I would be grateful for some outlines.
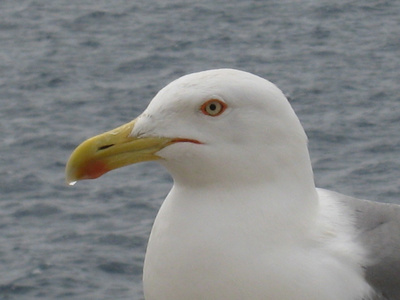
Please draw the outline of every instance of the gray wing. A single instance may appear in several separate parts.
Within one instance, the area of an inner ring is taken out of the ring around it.
[[[380,293],[383,299],[394,300],[400,300],[400,205],[380,203],[359,199],[335,193],[337,195],[337,199],[353,211],[356,221],[356,227],[358,231],[358,237],[369,253],[370,262],[365,266],[367,280],[377,293]]]

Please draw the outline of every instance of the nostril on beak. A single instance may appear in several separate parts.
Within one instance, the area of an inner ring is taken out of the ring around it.
[[[109,145],[105,145],[98,148],[98,151],[103,150],[104,150],[113,146],[115,145],[113,144],[107,144]]]

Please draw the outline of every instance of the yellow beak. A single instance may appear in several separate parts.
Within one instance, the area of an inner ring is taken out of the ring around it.
[[[130,136],[136,120],[132,121],[115,129],[93,137],[85,141],[77,147],[71,155],[66,166],[66,182],[71,185],[79,180],[86,179],[92,179],[97,178],[114,169],[135,163],[161,159],[156,154],[159,150],[175,142],[172,138],[156,137],[147,137],[139,138]]]

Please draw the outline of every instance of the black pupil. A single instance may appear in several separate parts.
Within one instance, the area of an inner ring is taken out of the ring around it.
[[[210,108],[211,111],[215,111],[217,108],[216,104],[210,104],[209,108]]]

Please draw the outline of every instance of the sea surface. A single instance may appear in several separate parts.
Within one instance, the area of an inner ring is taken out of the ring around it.
[[[0,6],[0,299],[101,299],[143,299],[141,276],[146,244],[155,215],[172,184],[171,178],[163,168],[155,163],[145,163],[117,170],[97,180],[80,182],[72,188],[64,182],[64,166],[71,152],[82,140],[131,120],[141,113],[158,90],[171,81],[187,73],[214,68],[227,67],[245,70],[269,79],[278,85],[289,98],[308,134],[310,151],[317,185],[353,196],[383,202],[400,203],[400,1],[382,0],[299,0],[233,1],[133,0],[1,0]]]

